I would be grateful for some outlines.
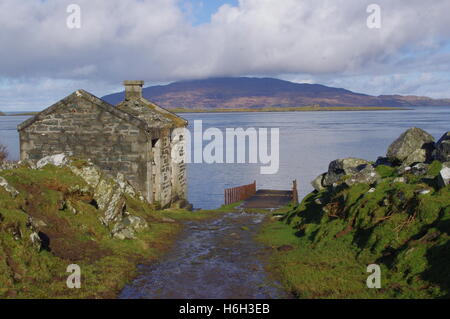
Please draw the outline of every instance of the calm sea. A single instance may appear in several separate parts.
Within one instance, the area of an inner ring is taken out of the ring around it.
[[[373,161],[379,156],[384,155],[390,143],[409,127],[415,126],[424,129],[438,139],[443,133],[450,130],[450,107],[416,107],[411,110],[387,111],[305,112],[255,113],[202,113],[180,114],[190,122],[191,128],[194,120],[203,120],[203,130],[211,127],[220,128],[224,133],[226,128],[280,128],[280,165],[278,173],[273,175],[260,175],[260,164],[189,164],[188,169],[189,200],[198,208],[214,208],[223,204],[223,192],[224,188],[242,185],[256,180],[258,188],[281,189],[290,189],[292,181],[297,178],[299,185],[300,198],[311,191],[310,181],[322,172],[326,171],[330,160],[346,157],[358,157]],[[19,155],[19,144],[16,126],[29,116],[0,117],[0,142],[8,147],[11,159],[16,160]]]

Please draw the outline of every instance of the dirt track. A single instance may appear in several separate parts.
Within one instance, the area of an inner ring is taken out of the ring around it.
[[[150,266],[142,266],[140,270],[140,276],[131,284],[125,287],[121,293],[119,298],[199,298],[203,299],[212,298],[286,298],[287,296],[282,289],[267,277],[262,260],[267,251],[265,247],[254,241],[254,237],[265,216],[261,214],[233,213],[226,213],[217,219],[211,220],[191,222],[186,222],[186,229],[176,245],[160,263]]]

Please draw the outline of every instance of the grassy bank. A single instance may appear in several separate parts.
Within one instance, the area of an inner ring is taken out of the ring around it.
[[[103,213],[96,206],[91,193],[84,180],[74,175],[67,167],[59,168],[49,165],[42,169],[36,170],[24,168],[0,171],[0,176],[20,193],[14,198],[4,187],[0,187],[0,298],[114,298],[124,285],[136,276],[136,266],[141,263],[154,262],[172,245],[182,227],[181,220],[209,218],[211,213],[198,212],[194,213],[180,210],[157,211],[149,204],[127,196],[126,201],[127,211],[134,216],[142,217],[148,224],[148,229],[136,234],[136,240],[123,240],[112,238],[110,229],[102,224],[99,220]],[[81,289],[67,289],[66,280],[69,275],[66,271],[69,264],[78,264],[81,269]],[[44,239],[40,247],[31,240],[35,231],[34,227],[39,227],[39,236]]]
[[[173,108],[170,109],[171,112],[178,113],[209,113],[244,112],[288,112],[321,111],[369,111],[392,110],[408,110],[407,108],[391,107],[323,107],[307,106],[305,107],[272,107],[250,108],[226,108],[204,109]]]
[[[270,221],[264,227],[258,239],[275,249],[269,261],[269,270],[277,276],[287,289],[300,298],[450,298],[450,271],[448,264],[450,257],[450,186],[438,190],[432,178],[422,178],[411,175],[406,183],[396,182],[396,170],[385,166],[380,166],[376,169],[384,177],[375,189],[369,192],[370,186],[363,184],[357,184],[348,188],[328,189],[308,195],[299,206],[286,213],[282,221]],[[365,281],[369,275],[366,268],[370,264],[378,264],[381,268],[382,289],[368,289]],[[441,163],[435,162],[429,167],[428,177],[437,176]],[[426,189],[429,193],[420,193]]]

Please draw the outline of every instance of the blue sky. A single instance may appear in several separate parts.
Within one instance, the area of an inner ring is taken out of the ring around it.
[[[212,15],[223,5],[227,4],[231,6],[238,6],[238,0],[181,0],[179,5],[182,9],[189,17],[193,25],[198,25],[210,22]]]
[[[348,0],[88,0],[0,0],[0,37],[2,45],[0,52],[0,111],[41,110],[78,89],[84,89],[100,97],[120,90],[124,79],[144,79],[147,86],[183,80],[223,76],[240,76],[273,77],[298,82],[315,83],[344,88],[371,95],[390,94],[418,95],[442,98],[450,98],[450,31],[449,24],[450,0],[433,0],[433,7],[423,0],[377,0],[381,11],[381,24],[379,29],[367,28],[367,5],[373,1]],[[67,6],[75,2],[79,4],[81,12],[81,29],[67,28]]]

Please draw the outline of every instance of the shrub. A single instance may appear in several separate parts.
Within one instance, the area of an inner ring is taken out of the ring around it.
[[[7,150],[5,146],[0,144],[0,163],[7,159],[8,154]]]

